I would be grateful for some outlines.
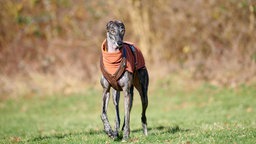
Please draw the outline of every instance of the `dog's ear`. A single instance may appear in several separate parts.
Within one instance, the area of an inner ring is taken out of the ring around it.
[[[110,27],[114,22],[113,21],[109,21],[106,26],[106,30],[108,31]]]

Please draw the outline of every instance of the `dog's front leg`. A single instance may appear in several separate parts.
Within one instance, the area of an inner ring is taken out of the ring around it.
[[[124,99],[125,108],[124,111],[125,109],[124,121],[123,136],[123,140],[125,141],[129,138],[130,132],[130,112],[132,101],[131,93],[130,92],[130,88],[129,88],[125,90],[124,91],[125,94]]]
[[[115,125],[114,138],[117,138],[118,136],[118,134],[120,126],[120,122],[119,107],[120,93],[120,91],[114,90],[113,91],[113,102],[115,107],[116,115]]]
[[[120,86],[122,87],[124,94],[124,112],[125,110],[124,119],[124,124],[122,129],[123,131],[123,141],[125,141],[129,138],[130,132],[130,113],[132,105],[133,97],[133,89],[131,89],[133,86],[133,75],[127,71],[126,71],[119,81],[118,81]]]
[[[111,126],[110,126],[107,114],[107,111],[108,103],[110,95],[109,90],[108,91],[105,89],[104,88],[103,97],[102,112],[101,118],[103,123],[105,132],[109,135],[107,136],[113,137],[113,132]]]
[[[106,79],[103,77],[102,76],[101,83],[103,88],[102,103],[102,113],[101,117],[104,127],[105,132],[107,133],[109,137],[113,137],[113,132],[109,122],[107,114],[107,110],[110,94],[110,86]]]

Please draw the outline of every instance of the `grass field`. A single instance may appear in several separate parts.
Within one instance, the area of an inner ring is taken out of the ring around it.
[[[149,94],[149,106],[147,111],[149,135],[145,137],[142,132],[141,127],[140,116],[141,108],[139,96],[135,93],[134,103],[131,116],[131,134],[130,143],[182,143],[186,144],[195,143],[210,143],[237,144],[241,143],[246,144],[252,144],[256,143],[256,88],[252,87],[242,86],[236,89],[220,88],[205,84],[193,90],[177,89],[171,88],[171,86],[163,87],[153,90]],[[89,89],[85,93],[68,95],[40,96],[34,96],[32,97],[26,96],[19,98],[4,100],[0,101],[0,143],[91,143],[118,143],[122,140],[111,140],[103,131],[103,126],[100,118],[101,108],[101,90]],[[114,109],[111,100],[108,111],[112,126],[114,123]],[[123,118],[123,97],[120,101],[121,115]]]

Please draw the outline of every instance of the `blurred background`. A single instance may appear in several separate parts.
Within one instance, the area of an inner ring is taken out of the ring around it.
[[[65,94],[82,91],[89,87],[100,87],[99,80],[101,74],[99,68],[100,46],[105,37],[105,26],[108,21],[117,19],[123,21],[126,26],[125,40],[133,42],[143,51],[151,78],[152,88],[156,85],[173,85],[183,83],[183,86],[194,86],[198,83],[206,83],[222,87],[236,87],[240,85],[254,85],[256,80],[256,0],[250,0],[145,0],[128,0],[124,1],[116,0],[6,0],[0,0],[0,98],[40,95],[59,93]],[[178,83],[169,83],[168,79],[171,79]]]

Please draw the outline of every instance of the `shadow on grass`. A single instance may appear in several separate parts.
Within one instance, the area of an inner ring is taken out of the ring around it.
[[[104,131],[98,130],[91,130],[87,131],[80,131],[74,132],[60,133],[62,132],[58,133],[54,133],[56,134],[42,136],[42,135],[32,138],[26,141],[29,142],[34,142],[41,141],[49,139],[61,139],[72,136],[87,135],[93,135],[102,133]]]
[[[62,139],[67,137],[83,135],[94,135],[104,133],[104,131],[102,130],[91,130],[87,131],[83,131],[73,132],[61,133],[57,133],[50,135],[40,136],[42,135],[27,140],[27,142],[36,142],[45,140],[50,139]],[[154,133],[161,134],[167,133],[174,134],[178,132],[187,132],[191,130],[187,129],[182,129],[178,126],[169,127],[165,126],[160,126],[156,127],[148,128],[149,134],[150,136],[150,133]],[[136,133],[138,132],[142,132],[142,129],[134,129],[136,130],[132,130],[132,132]],[[122,139],[122,136],[118,136],[120,137],[114,141],[118,141]]]
[[[148,128],[149,133],[153,132],[153,131],[160,134],[167,133],[174,134],[178,132],[187,132],[191,130],[189,129],[183,129],[178,126],[169,127],[165,126],[160,126],[156,127]],[[134,129],[136,130],[132,130],[132,132],[142,132],[142,129]]]

